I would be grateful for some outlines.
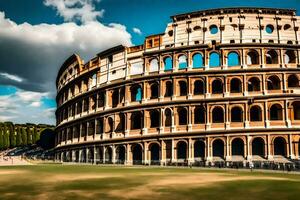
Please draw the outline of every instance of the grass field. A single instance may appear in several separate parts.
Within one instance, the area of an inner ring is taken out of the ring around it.
[[[213,170],[182,168],[147,168],[95,166],[73,165],[33,165],[31,166],[0,167],[0,200],[32,199],[41,200],[86,199],[176,199],[202,199],[223,200],[228,199],[232,200],[239,199],[247,200],[254,199],[268,199],[272,200],[281,199],[300,199],[300,175],[279,173],[269,173],[228,170]]]

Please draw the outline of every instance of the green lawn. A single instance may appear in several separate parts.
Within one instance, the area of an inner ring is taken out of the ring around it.
[[[228,199],[232,200],[239,199],[247,200],[254,199],[268,199],[272,200],[281,199],[300,199],[300,175],[277,173],[269,173],[228,170],[207,170],[196,168],[174,168],[126,167],[93,166],[79,165],[34,165],[32,166],[0,167],[0,199],[6,200],[27,199],[45,200],[80,199],[164,199],[211,199],[215,200],[222,199]]]

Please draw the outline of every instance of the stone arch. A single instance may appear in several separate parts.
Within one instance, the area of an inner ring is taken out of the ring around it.
[[[240,57],[239,53],[238,53],[235,51],[230,51],[227,56],[227,65],[230,66],[237,66],[241,65],[240,62]]]
[[[254,138],[253,138],[251,143],[252,151],[252,156],[256,156],[265,157],[265,140],[261,137],[256,137]]]
[[[231,109],[230,114],[231,112],[231,122],[243,122],[243,108],[242,108],[239,106],[233,106]]]
[[[205,92],[205,84],[203,80],[199,79],[200,80],[195,80],[194,83],[194,95],[198,95],[206,93]]]
[[[187,125],[188,121],[188,112],[187,108],[183,107],[179,107],[178,109],[177,107],[178,121],[178,125]]]
[[[124,164],[126,159],[126,149],[124,145],[117,145],[116,148],[116,163],[120,164]]]
[[[160,164],[160,156],[161,152],[160,149],[160,145],[158,143],[154,142],[152,143],[150,143],[149,146],[150,155],[151,165],[156,164]]]
[[[267,89],[270,90],[280,90],[281,88],[281,83],[280,78],[276,75],[271,75],[273,76],[269,76],[267,79]]]
[[[215,106],[212,110],[212,122],[215,123],[224,123],[224,110],[223,108],[219,106]]]
[[[158,110],[154,109],[155,110],[152,110],[149,112],[150,116],[150,128],[156,128],[160,126],[160,112]]]
[[[87,161],[89,163],[93,163],[94,161],[94,151],[91,147],[89,150],[88,148]]]
[[[117,107],[117,106],[119,103],[119,91],[120,90],[117,89],[113,90],[112,95],[111,99],[112,97],[112,107]]]
[[[137,84],[136,84],[132,86],[131,86],[130,90],[131,92],[131,101],[133,102],[137,101],[141,101],[142,99],[142,89],[141,85]]]
[[[155,82],[151,84],[150,89],[150,99],[155,99],[159,97],[159,86],[157,82]]]
[[[206,112],[204,107],[202,106],[196,106],[194,110],[194,123],[197,124],[203,124],[207,121],[205,120],[206,118]]]
[[[270,120],[282,120],[283,118],[282,105],[278,103],[274,103],[276,104],[272,104],[269,109]]]
[[[173,68],[173,61],[171,56],[167,56],[163,58],[164,66],[164,70],[167,71],[174,69]]]
[[[87,150],[83,149],[81,151],[80,161],[81,163],[85,163],[86,161],[86,151]]]
[[[165,117],[165,126],[168,127],[172,126],[172,120],[173,114],[171,109],[170,108],[166,108],[164,111]]]
[[[279,136],[275,138],[274,138],[273,142],[274,156],[278,155],[287,157],[287,144],[286,139],[280,136]]]
[[[292,103],[293,111],[293,120],[300,120],[300,102],[298,101],[296,101]]]
[[[209,67],[217,67],[221,66],[220,55],[218,52],[211,52],[209,55]]]
[[[79,162],[80,160],[80,154],[79,150],[75,150],[75,162]]]
[[[299,81],[298,76],[297,76],[294,74],[290,75],[288,77],[288,87],[290,88],[294,88],[299,87]]]
[[[204,160],[205,156],[205,142],[202,140],[196,140],[194,143],[194,156],[195,160]]]
[[[170,81],[166,81],[165,86],[165,92],[164,96],[167,97],[171,97],[173,94],[173,83]]]
[[[259,55],[257,51],[255,50],[250,50],[247,54],[247,65],[258,65],[259,63]]]
[[[218,79],[215,79],[213,80],[211,86],[212,84],[212,94],[219,94],[223,93],[224,89],[224,85],[222,80],[217,78]]]
[[[245,144],[243,139],[239,138],[234,138],[231,142],[231,152],[232,156],[242,156],[244,157],[245,153],[244,155],[245,151],[244,148]]]
[[[224,152],[225,153],[224,149],[225,145],[225,144],[223,140],[219,138],[216,139],[212,141],[213,157],[219,157],[223,159],[225,156]]]
[[[258,105],[254,105],[250,107],[250,121],[262,121],[262,108]]]
[[[105,163],[112,163],[112,155],[113,157],[112,148],[109,146],[107,146],[105,149]]]
[[[133,163],[134,165],[138,165],[144,163],[142,162],[143,160],[143,148],[141,144],[137,143],[137,144],[132,145],[132,155]]]
[[[178,82],[179,88],[179,96],[186,96],[188,92],[187,82],[183,80],[181,80]]]
[[[192,57],[192,64],[193,68],[202,68],[204,65],[203,59],[203,55],[201,53],[197,52],[193,54]]]
[[[261,89],[261,82],[259,78],[257,77],[252,77],[248,79],[248,91],[251,92],[256,91],[260,91]]]
[[[141,129],[143,126],[143,115],[141,111],[136,111],[132,113],[131,114],[131,130],[137,129]]]
[[[119,115],[119,122],[116,128],[116,132],[121,132],[125,131],[125,128],[126,118],[125,114],[120,112]]]
[[[159,69],[159,62],[157,58],[152,58],[150,61],[149,68],[150,72],[158,71]]]
[[[284,60],[285,64],[292,64],[296,63],[296,55],[294,50],[287,50],[284,55]]]
[[[241,93],[242,91],[242,81],[238,78],[232,78],[230,81],[230,92],[233,93]]]
[[[186,55],[185,54],[181,54],[179,55],[178,56],[178,68],[181,69],[186,69],[188,65],[188,60]]]
[[[107,119],[108,123],[108,128],[107,132],[114,132],[114,119],[113,121],[112,117],[108,117]]]
[[[277,51],[272,49],[272,50],[267,51],[266,54],[266,64],[278,64],[278,55]]]
[[[177,160],[186,160],[187,158],[188,152],[188,148],[187,148],[188,146],[186,141],[181,141],[183,140],[179,141],[178,141],[176,146],[177,154]]]

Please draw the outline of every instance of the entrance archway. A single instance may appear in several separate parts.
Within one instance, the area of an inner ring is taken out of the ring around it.
[[[221,139],[217,139],[215,140],[214,140],[212,145],[213,147],[213,157],[217,157],[224,158],[224,143]]]
[[[116,163],[120,164],[124,164],[125,160],[125,151],[126,153],[125,148],[123,145],[119,145],[121,146],[117,146],[116,151]]]
[[[194,159],[197,160],[203,160],[205,157],[205,145],[204,141],[200,140],[197,140],[194,144]]]
[[[155,165],[160,164],[160,146],[156,143],[152,143],[154,144],[151,144],[149,148],[150,150],[151,165]]]
[[[186,160],[187,158],[187,146],[186,142],[182,141],[179,141],[177,144],[177,160]]]
[[[231,144],[232,156],[244,156],[244,141],[240,138],[236,138],[234,139],[233,139]]]
[[[254,138],[252,142],[252,155],[254,156],[258,156],[265,157],[265,143],[263,139],[259,137],[255,138]]]
[[[274,155],[285,156],[285,157],[287,156],[286,145],[286,140],[282,137],[276,137],[274,140],[273,146],[274,148]]]
[[[138,165],[142,164],[143,156],[143,150],[140,144],[136,144],[132,147],[132,151],[133,163],[134,165]]]

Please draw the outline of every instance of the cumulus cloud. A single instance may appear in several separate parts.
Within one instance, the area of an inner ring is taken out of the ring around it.
[[[120,44],[127,45],[131,45],[131,35],[126,31],[126,27],[120,24],[115,24],[104,25],[97,21],[91,21],[81,25],[71,22],[60,24],[44,24],[32,25],[28,23],[18,24],[11,20],[5,17],[4,13],[0,11],[0,57],[1,61],[0,68],[0,85],[12,85],[25,90],[40,92],[51,92],[54,97],[55,91],[55,80],[59,68],[66,58],[74,53],[78,53],[83,59],[87,60],[94,56],[99,52],[106,49]]]
[[[142,33],[140,29],[135,27],[133,28],[133,32],[139,35],[142,35]]]
[[[63,17],[65,21],[70,21],[77,20],[81,22],[81,23],[85,23],[91,21],[95,21],[98,17],[102,17],[104,12],[104,10],[96,11],[95,9],[94,2],[98,2],[101,0],[45,0],[44,3],[46,6],[50,6],[57,10],[58,14],[62,17]]]

